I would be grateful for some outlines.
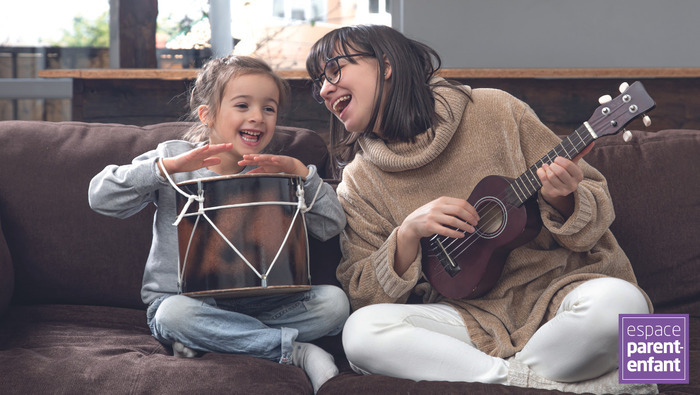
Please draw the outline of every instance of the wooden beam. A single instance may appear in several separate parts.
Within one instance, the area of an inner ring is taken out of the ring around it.
[[[158,12],[158,0],[111,0],[110,5],[118,17],[117,28],[119,32],[111,37],[118,37],[117,41],[119,58],[118,67],[123,68],[157,68],[156,47],[155,37],[156,31],[156,23]]]

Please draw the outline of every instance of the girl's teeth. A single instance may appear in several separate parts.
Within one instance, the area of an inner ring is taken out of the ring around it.
[[[245,131],[241,131],[241,136],[244,141],[251,142],[257,142],[259,139],[261,133],[259,132]]]

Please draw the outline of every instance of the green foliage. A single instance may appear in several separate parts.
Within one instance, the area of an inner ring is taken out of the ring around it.
[[[109,47],[109,11],[107,11],[95,19],[91,20],[80,15],[75,16],[73,20],[73,30],[71,31],[64,29],[62,38],[58,41],[51,43],[54,45],[68,47]]]
[[[201,10],[201,15],[195,19],[190,18],[187,14],[178,21],[173,15],[160,15],[157,22],[157,33],[163,34],[170,39],[178,36],[190,34],[193,26],[203,20],[208,19],[208,12],[204,10]]]

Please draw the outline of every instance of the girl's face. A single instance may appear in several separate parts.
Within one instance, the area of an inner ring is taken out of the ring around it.
[[[375,99],[378,88],[376,81],[376,77],[379,67],[375,58],[368,56],[357,56],[353,58],[357,63],[351,63],[347,58],[340,56],[337,61],[338,70],[325,70],[334,74],[340,71],[340,78],[336,85],[332,84],[322,77],[323,82],[320,94],[324,101],[326,108],[338,118],[349,132],[360,133],[366,130],[372,115],[375,104]],[[386,72],[390,73],[389,67]]]
[[[218,113],[213,121],[204,114],[205,118],[209,122],[210,132],[209,136],[210,144],[233,143],[233,150],[228,153],[233,155],[236,162],[241,159],[244,154],[253,154],[258,153],[266,147],[272,139],[277,119],[280,92],[274,80],[269,76],[262,74],[246,74],[232,77],[226,85]]]

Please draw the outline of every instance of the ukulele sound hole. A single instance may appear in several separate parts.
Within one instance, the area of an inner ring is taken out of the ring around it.
[[[505,208],[499,200],[492,198],[485,198],[476,204],[476,208],[480,218],[477,228],[482,237],[490,238],[498,236],[502,231],[506,222],[506,213]]]

